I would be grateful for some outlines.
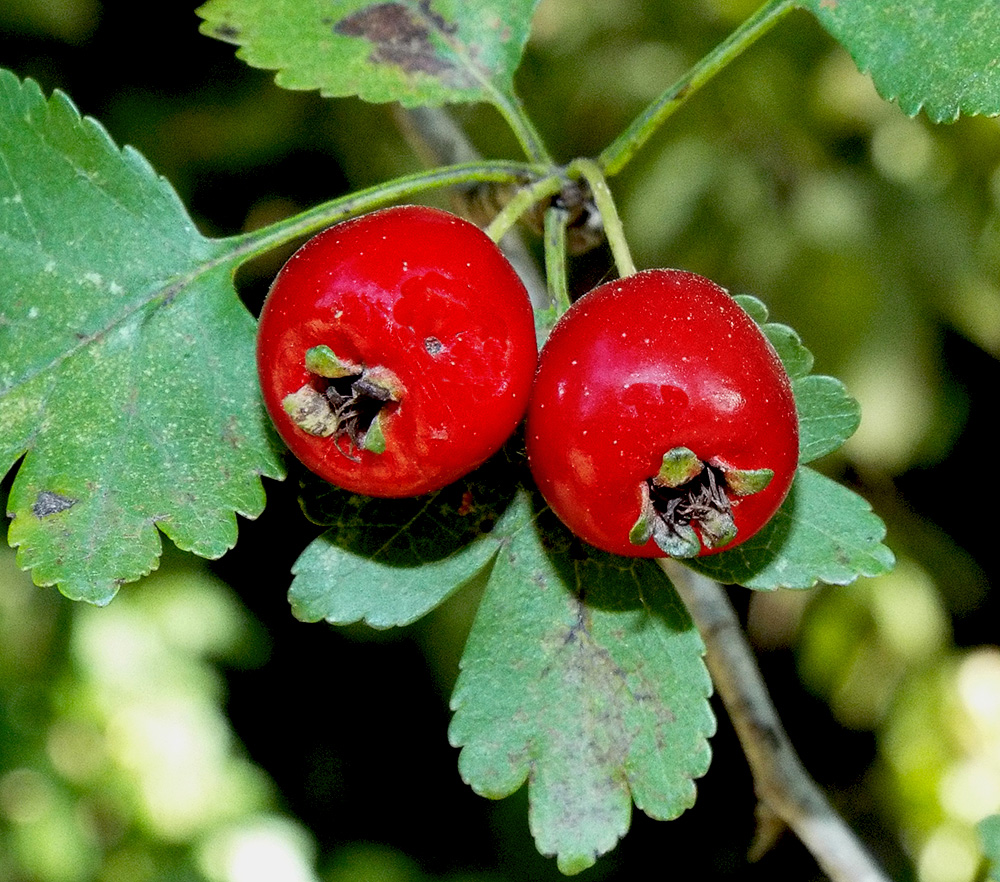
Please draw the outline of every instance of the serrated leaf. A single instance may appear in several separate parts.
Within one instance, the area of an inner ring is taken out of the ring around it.
[[[749,295],[736,295],[735,299],[757,324],[774,347],[792,383],[800,429],[800,464],[807,463],[836,450],[856,431],[860,423],[860,405],[847,392],[845,386],[837,379],[821,375],[810,375],[814,360],[811,352],[803,345],[798,333],[786,325],[768,322],[767,307],[758,299]]]
[[[798,333],[786,325],[768,322],[769,313],[765,304],[757,298],[750,295],[737,295],[733,298],[740,306],[756,323],[775,349],[789,377],[793,379],[807,375],[813,366],[813,356],[802,343]]]
[[[876,576],[889,571],[894,565],[893,553],[882,543],[886,528],[864,499],[836,482],[806,467],[799,467],[788,497],[771,521],[758,533],[742,544],[726,552],[684,562],[700,572],[722,583],[739,584],[752,589],[809,588],[820,582],[831,584],[849,584],[861,576]]]
[[[404,106],[435,105],[447,102],[494,101],[497,95],[510,96],[513,91],[513,75],[523,52],[537,0],[391,0],[344,0],[333,5],[299,0],[211,0],[197,11],[203,17],[202,33],[240,45],[239,56],[251,66],[277,71],[277,84],[292,89],[319,89],[323,95],[338,97],[355,95],[372,102],[400,101]]]
[[[799,420],[800,440],[800,463],[808,463],[838,449],[857,429],[860,423],[861,413],[859,402],[848,394],[842,382],[832,377],[819,375],[809,375],[794,381],[793,388]]]
[[[560,527],[545,525],[545,544],[534,523],[530,500],[522,494],[514,502],[495,532],[504,538],[464,653],[452,703],[455,714],[448,734],[452,743],[462,748],[459,765],[463,777],[477,792],[495,799],[507,796],[529,780],[529,823],[540,852],[557,856],[560,869],[568,874],[583,870],[615,845],[629,827],[632,803],[654,818],[669,819],[682,813],[695,802],[694,779],[705,773],[711,756],[707,739],[715,730],[708,698],[712,687],[702,659],[703,643],[667,578],[647,560],[626,559],[590,550],[572,555],[575,546]]]
[[[468,478],[430,496],[386,501],[359,496],[317,483],[304,499],[307,516],[331,528],[308,546],[293,567],[294,579],[288,595],[294,615],[301,620],[346,624],[363,620],[373,627],[384,628],[408,624],[420,618],[489,566],[500,540],[490,532],[509,500],[515,481],[499,479],[497,473],[504,468],[489,464]]]
[[[281,466],[259,398],[254,366],[254,321],[236,297],[224,244],[201,237],[171,187],[132,149],[119,150],[95,121],[81,117],[69,99],[58,91],[47,101],[35,83],[0,72],[0,474],[24,456],[7,502],[13,519],[8,540],[18,548],[18,561],[40,585],[56,584],[70,598],[107,603],[120,585],[155,569],[162,546],[157,527],[183,549],[218,558],[236,542],[236,513],[256,517],[265,503],[259,475],[281,476]]]
[[[803,5],[812,11],[831,34],[846,47],[862,72],[870,72],[879,93],[888,100],[896,100],[904,113],[913,116],[923,109],[934,122],[954,121],[961,113],[1000,115],[1000,5],[994,0],[804,0]]]
[[[777,352],[790,378],[794,380],[808,375],[813,366],[814,360],[812,353],[804,346],[797,332],[787,325],[776,323],[767,323],[762,326],[762,330]]]
[[[738,304],[754,321],[759,326],[763,326],[767,321],[769,313],[765,303],[758,298],[751,295],[743,294],[732,295],[734,299]]]

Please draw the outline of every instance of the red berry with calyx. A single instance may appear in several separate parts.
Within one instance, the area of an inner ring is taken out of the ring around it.
[[[754,321],[723,288],[691,272],[663,269],[645,271],[601,286],[584,295],[560,318],[543,348],[527,417],[526,434],[530,468],[548,505],[575,534],[600,549],[627,556],[691,558],[730,549],[754,535],[774,515],[789,491],[798,461],[798,421],[790,381],[775,350]]]
[[[330,483],[360,494],[384,497],[413,496],[436,490],[462,477],[497,451],[523,418],[538,356],[530,298],[513,268],[494,243],[476,226],[445,211],[419,206],[401,206],[378,211],[331,227],[311,239],[290,258],[274,281],[261,312],[257,346],[258,371],[265,405],[283,441],[304,465]]]

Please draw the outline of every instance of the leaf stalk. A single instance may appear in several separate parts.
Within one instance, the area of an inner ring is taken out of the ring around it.
[[[637,270],[628,245],[623,226],[615,201],[607,182],[604,172],[599,163],[591,159],[579,159],[570,164],[569,171],[572,176],[581,176],[587,181],[596,206],[601,217],[609,246],[620,276],[623,277],[634,274]]]
[[[496,94],[496,99],[493,103],[512,129],[526,155],[532,163],[553,167],[554,162],[544,142],[518,96],[512,93],[501,92]]]
[[[499,242],[514,226],[521,217],[534,206],[543,200],[553,196],[561,190],[565,182],[565,177],[559,171],[522,188],[498,213],[486,229],[486,232],[494,242]]]
[[[232,246],[231,255],[237,257],[240,264],[299,238],[310,235],[337,222],[413,196],[431,190],[458,185],[489,182],[510,183],[532,180],[546,174],[549,169],[528,163],[507,161],[485,161],[454,164],[405,176],[323,203],[308,210],[254,231],[229,237],[219,241]]]
[[[797,6],[795,0],[770,0],[658,97],[609,145],[599,155],[597,162],[608,178],[620,172],[646,142],[668,118],[689,100],[698,90],[726,67],[746,49],[767,33]]]

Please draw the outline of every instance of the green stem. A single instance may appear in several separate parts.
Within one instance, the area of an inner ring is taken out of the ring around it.
[[[494,104],[510,126],[529,160],[534,164],[552,166],[554,163],[541,137],[527,113],[519,97],[512,93],[496,92]]]
[[[544,221],[544,252],[547,283],[555,318],[557,318],[567,311],[570,306],[570,302],[567,273],[567,230],[568,214],[563,208],[551,207],[546,211]]]
[[[623,277],[634,274],[636,268],[629,249],[615,201],[601,167],[592,159],[577,159],[569,166],[568,171],[571,175],[581,175],[587,182],[602,220],[607,238],[619,275]]]
[[[225,240],[233,246],[233,254],[238,254],[241,263],[303,236],[309,235],[342,220],[429,190],[456,185],[486,182],[521,182],[534,179],[548,170],[526,163],[499,161],[456,164],[402,177],[330,201],[291,217],[254,231],[230,237]]]
[[[496,242],[500,241],[526,212],[539,202],[559,192],[565,183],[565,178],[560,173],[549,175],[520,190],[498,213],[486,229],[486,233]]]
[[[567,275],[567,227],[569,215],[565,209],[551,205],[546,211],[544,217],[544,248],[548,303],[543,307],[536,307],[534,315],[537,345],[542,348],[559,317],[566,312],[570,305]]]
[[[795,0],[769,0],[761,8],[660,96],[617,138],[600,154],[597,161],[607,176],[617,174],[660,126],[696,92],[752,44],[767,33],[795,7]]]

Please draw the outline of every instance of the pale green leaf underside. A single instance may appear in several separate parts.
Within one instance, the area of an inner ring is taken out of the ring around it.
[[[295,577],[289,596],[293,614],[302,621],[312,622],[324,619],[334,624],[346,624],[362,621],[375,628],[388,628],[412,623],[436,607],[485,568],[495,550],[495,544],[484,539],[442,558],[427,560],[415,556],[403,565],[386,561],[382,555],[369,556],[341,546],[328,532],[311,543],[299,558],[293,571]],[[405,545],[407,538],[402,532],[397,540]],[[394,542],[391,555],[400,550]]]
[[[707,771],[714,720],[707,700],[712,688],[702,659],[703,645],[679,599],[661,571],[646,560],[626,559],[594,552],[581,560],[562,549],[543,546],[528,499],[520,496],[494,531],[503,539],[464,654],[452,702],[455,713],[449,733],[451,742],[462,748],[459,764],[463,778],[478,792],[492,798],[507,796],[529,780],[529,823],[540,853],[556,856],[563,872],[579,872],[612,848],[629,827],[632,803],[656,819],[675,818],[695,802],[695,779]],[[561,541],[565,534],[554,528],[546,534]]]
[[[331,528],[311,543],[296,562],[289,598],[294,615],[301,620],[347,624],[363,620],[376,629],[404,625],[417,620],[486,568],[496,551],[498,539],[487,530],[500,508],[495,497],[501,484],[474,484],[462,481],[430,496],[399,500],[383,500],[367,498],[330,488],[320,500],[312,499],[310,515]]]
[[[803,5],[810,9],[830,33],[847,48],[861,71],[870,73],[881,96],[896,101],[905,113],[915,116],[922,108],[934,122],[954,121],[960,114],[1000,115],[1000,4],[995,0],[804,0]]]
[[[892,553],[882,542],[885,535],[885,526],[864,499],[836,482],[806,467],[800,467],[788,497],[774,517],[761,531],[741,545],[721,554],[702,558],[687,563],[704,574],[722,583],[739,584],[752,589],[808,588],[818,583],[847,584],[862,576],[876,576],[889,571],[895,562]]]
[[[10,493],[10,542],[38,584],[56,584],[69,597],[107,603],[122,582],[134,580],[156,567],[161,545],[157,526],[183,548],[211,558],[222,554],[236,542],[236,513],[256,516],[265,503],[259,475],[279,476],[282,470],[259,401],[253,365],[254,321],[237,299],[222,246],[199,235],[172,190],[133,149],[119,150],[95,121],[81,118],[68,98],[58,92],[47,101],[35,84],[0,71],[0,475],[24,456]]]
[[[203,17],[202,33],[240,45],[239,56],[251,66],[277,71],[276,82],[289,89],[319,89],[323,95],[338,97],[355,95],[371,102],[398,101],[407,106],[452,102],[495,101],[497,95],[511,96],[513,76],[527,40],[532,14],[538,0],[344,0],[334,3],[311,0],[211,0],[197,11]]]

